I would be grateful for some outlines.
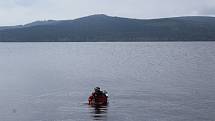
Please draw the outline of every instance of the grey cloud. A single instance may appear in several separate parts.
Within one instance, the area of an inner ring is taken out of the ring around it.
[[[95,14],[101,14],[99,13],[107,14],[112,16],[116,16],[145,19],[146,18],[153,18],[168,17],[177,16],[200,15],[214,15],[215,1],[213,0],[203,0],[199,1],[195,0],[0,0],[0,25],[7,25],[24,24],[28,22],[31,22],[35,20],[54,19],[60,20],[63,19],[72,19],[88,15]]]
[[[199,11],[199,14],[204,15],[213,15],[214,17],[215,13],[215,7],[208,7],[210,8],[205,8]]]
[[[14,3],[17,5],[29,7],[27,6],[31,6],[35,4],[41,0],[14,0]]]

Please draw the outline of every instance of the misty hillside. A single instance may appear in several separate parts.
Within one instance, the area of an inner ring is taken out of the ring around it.
[[[68,20],[56,21],[52,20],[48,21],[38,21],[28,24],[20,26],[14,26],[0,27],[0,41],[3,42],[66,42],[80,42],[78,41],[85,42],[92,41],[96,42],[115,41],[125,41],[123,42],[132,41],[211,41],[215,40],[215,17],[204,17],[198,16],[178,17],[171,18],[153,19],[147,19],[143,20],[139,19],[133,19],[116,17],[112,17],[104,15],[94,15],[72,20]]]

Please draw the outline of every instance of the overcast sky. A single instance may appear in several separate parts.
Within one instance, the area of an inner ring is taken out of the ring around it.
[[[169,17],[178,16],[201,15],[206,15],[215,16],[215,0],[0,0],[0,26],[6,25],[10,25],[25,24],[33,21],[40,20],[46,20],[53,19],[57,20],[72,19],[94,14],[106,14],[111,16],[115,16],[135,18],[145,19],[146,18],[152,18]]]

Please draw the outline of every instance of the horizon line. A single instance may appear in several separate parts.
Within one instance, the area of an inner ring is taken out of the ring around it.
[[[91,15],[81,16],[76,18],[70,19],[51,19],[35,20],[24,24],[8,25],[0,25],[0,27],[8,27],[23,26],[36,22],[40,22],[55,21],[64,21],[75,20],[87,17],[96,16],[103,16],[101,15],[105,16],[110,17],[115,17],[129,19],[144,20],[149,20],[164,19],[172,18],[185,17],[209,17],[214,18],[215,16],[211,15],[189,15],[179,16],[163,17],[159,17],[155,18],[157,17],[151,18],[134,18],[130,17],[116,16],[105,14],[89,14]]]

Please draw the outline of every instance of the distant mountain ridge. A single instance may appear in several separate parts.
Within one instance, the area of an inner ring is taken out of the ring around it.
[[[129,18],[113,17],[102,14],[94,15],[71,20],[65,20],[57,21],[53,20],[43,21],[39,21],[33,22],[29,24],[17,26],[12,26],[0,27],[0,41],[3,42],[124,42],[159,41],[215,41],[215,17],[192,16],[176,17],[171,18],[151,19],[133,19]]]

